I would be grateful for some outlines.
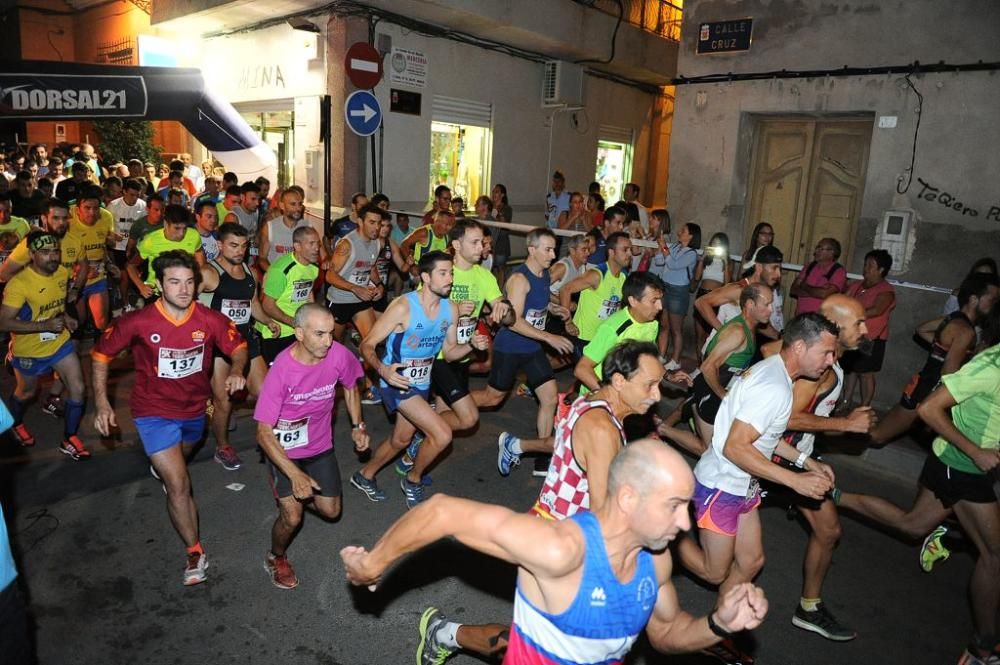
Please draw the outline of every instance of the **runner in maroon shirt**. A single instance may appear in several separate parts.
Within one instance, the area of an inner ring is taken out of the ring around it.
[[[247,347],[232,321],[220,313],[195,302],[200,274],[193,256],[181,250],[162,253],[152,264],[162,298],[153,305],[123,317],[107,328],[92,352],[94,389],[97,412],[95,427],[106,437],[117,422],[108,398],[107,381],[109,364],[122,350],[131,349],[136,375],[130,402],[133,417],[154,476],[163,481],[170,519],[187,548],[187,564],[184,574],[184,585],[193,585],[205,581],[208,562],[199,538],[198,517],[186,464],[187,452],[204,434],[206,403],[211,395],[210,380],[214,348],[229,357],[232,362],[225,387],[230,394],[242,389],[246,383],[243,373],[247,360]]]

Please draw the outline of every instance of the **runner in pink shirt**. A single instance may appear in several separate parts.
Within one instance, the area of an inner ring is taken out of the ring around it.
[[[296,342],[277,356],[263,383],[254,414],[258,427],[258,442],[267,456],[273,491],[278,504],[279,514],[272,528],[271,548],[265,563],[273,584],[282,589],[294,588],[299,582],[285,554],[301,524],[304,508],[307,502],[322,517],[332,521],[340,515],[342,489],[339,469],[333,448],[332,414],[335,410],[336,384],[342,385],[347,410],[352,423],[352,437],[356,452],[368,449],[369,438],[362,418],[361,394],[357,384],[363,375],[361,364],[345,347],[333,340],[334,317],[324,306],[308,302],[298,309],[294,318]]]

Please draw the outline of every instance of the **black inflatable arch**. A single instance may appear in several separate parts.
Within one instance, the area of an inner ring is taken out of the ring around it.
[[[230,103],[206,89],[204,79],[199,69],[187,68],[112,66],[42,61],[22,61],[0,65],[0,118],[27,120],[94,120],[174,120],[179,122],[221,162],[243,180],[264,176],[273,181],[276,175],[276,159],[272,150],[258,137]]]

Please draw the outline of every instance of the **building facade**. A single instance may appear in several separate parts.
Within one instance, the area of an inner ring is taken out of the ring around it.
[[[790,263],[809,263],[816,240],[828,235],[839,239],[845,250],[840,262],[859,274],[866,252],[885,247],[895,257],[891,278],[950,289],[956,287],[976,258],[1000,255],[1000,203],[995,174],[1000,166],[1000,131],[994,110],[1000,102],[1000,45],[994,37],[1000,22],[1000,6],[988,0],[948,3],[920,0],[884,2],[803,0],[794,3],[741,0],[703,0],[684,9],[670,159],[669,205],[676,220],[697,220],[705,232],[726,231],[735,250],[742,251],[755,224],[764,220],[775,226],[775,242]],[[922,361],[923,351],[909,340],[917,323],[939,315],[947,292],[899,286],[878,401],[890,403]]]

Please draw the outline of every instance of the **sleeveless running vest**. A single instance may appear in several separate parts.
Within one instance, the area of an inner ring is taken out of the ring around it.
[[[832,366],[836,376],[836,381],[832,387],[824,393],[816,395],[807,409],[816,416],[828,417],[833,411],[842,391],[844,380],[844,371],[836,361]],[[787,432],[784,438],[789,443],[797,448],[800,453],[812,455],[815,443],[815,432]]]
[[[371,282],[371,274],[379,254],[381,243],[380,239],[368,240],[362,236],[356,230],[347,234],[342,241],[350,242],[350,253],[339,273],[342,278],[352,284],[359,286],[368,286]],[[327,297],[328,303],[343,304],[351,304],[362,302],[353,292],[332,287],[328,289]]]
[[[545,330],[550,299],[550,280],[548,270],[544,270],[541,276],[535,276],[525,263],[513,270],[514,274],[523,274],[529,283],[529,289],[524,301],[524,310],[516,314],[537,330]],[[499,352],[524,354],[531,353],[541,349],[541,343],[512,331],[506,327],[501,327],[495,337],[494,348]]]
[[[639,634],[645,627],[652,613],[659,587],[651,553],[643,550],[636,556],[635,570],[630,581],[624,584],[617,579],[609,563],[599,523],[592,513],[584,511],[569,518],[579,525],[586,543],[583,571],[577,594],[567,610],[555,616],[533,606],[518,587],[514,605],[514,618],[508,648],[503,662],[509,665],[549,665],[569,663],[584,665],[620,665]]]
[[[392,250],[389,237],[378,241],[383,243],[381,248],[378,253],[376,261],[376,270],[379,275],[381,285],[387,285],[390,266],[393,263]]]
[[[579,268],[575,267],[571,258],[567,256],[558,261],[566,266],[565,272],[562,278],[550,285],[550,293],[557,296],[563,285],[571,281],[583,273],[587,268],[587,262],[583,263]]]
[[[600,271],[601,279],[596,289],[586,289],[580,293],[579,301],[573,321],[579,329],[579,339],[586,341],[591,341],[600,323],[616,312],[622,304],[622,289],[626,276],[625,270],[621,271],[617,276],[612,275],[607,263],[602,263],[591,268]]]
[[[425,389],[429,387],[433,360],[442,348],[452,319],[451,315],[452,309],[451,303],[446,299],[441,300],[437,317],[431,320],[425,312],[420,302],[418,291],[413,291],[399,297],[407,299],[410,311],[408,327],[404,331],[391,333],[386,340],[386,351],[381,362],[388,364],[401,363],[405,366],[401,371],[402,375],[408,378],[412,387]],[[383,389],[388,387],[384,380],[380,380],[380,385]]]
[[[267,259],[269,263],[274,263],[282,256],[292,251],[293,235],[294,231],[301,226],[308,226],[304,221],[298,222],[295,228],[290,229],[284,224],[283,217],[278,217],[267,222],[268,239],[269,243]]]
[[[707,347],[705,355],[707,356],[715,348],[722,333],[727,328],[733,326],[743,326],[746,342],[745,347],[741,350],[732,354],[724,361],[724,365],[732,369],[740,370],[745,368],[753,357],[756,351],[756,337],[753,331],[746,322],[741,313],[727,322],[719,330],[719,334],[712,338]],[[720,374],[724,369],[720,367]]]
[[[570,517],[582,510],[589,510],[590,504],[589,483],[586,470],[580,467],[576,459],[572,444],[573,431],[579,419],[590,410],[596,408],[605,409],[619,433],[619,448],[625,444],[625,435],[622,424],[615,416],[609,404],[603,400],[580,397],[572,405],[568,413],[556,424],[554,449],[551,462],[538,499],[532,510],[541,516],[559,520]]]
[[[413,254],[414,262],[417,262],[423,254],[433,251],[446,251],[448,244],[447,237],[440,237],[435,234],[433,229],[433,225],[427,224],[414,231],[414,234],[421,229],[427,229],[427,240],[423,243],[413,245]]]
[[[245,263],[243,265],[244,279],[235,279],[215,260],[207,262],[219,274],[219,282],[217,287],[210,295],[210,302],[206,304],[212,309],[220,312],[228,318],[233,321],[241,335],[246,338],[249,332],[251,317],[251,305],[257,285],[253,273]]]

